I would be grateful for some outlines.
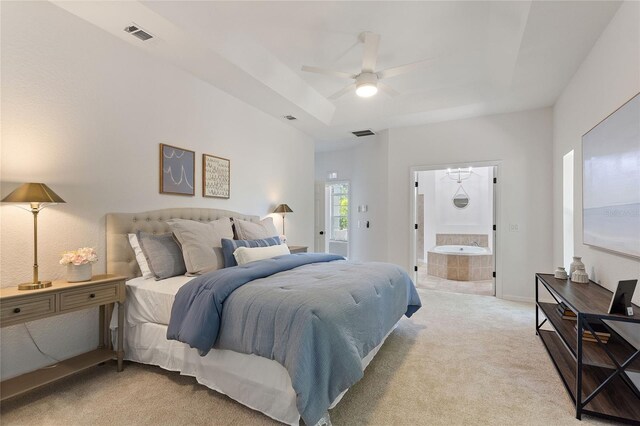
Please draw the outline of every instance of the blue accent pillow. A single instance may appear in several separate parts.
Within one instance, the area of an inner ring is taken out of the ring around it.
[[[238,247],[246,247],[250,248],[261,247],[265,247],[282,244],[278,235],[270,238],[251,240],[240,240],[222,239],[221,242],[225,268],[235,266],[237,266],[237,262],[233,254]]]

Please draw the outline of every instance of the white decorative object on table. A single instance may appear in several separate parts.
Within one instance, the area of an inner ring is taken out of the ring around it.
[[[67,266],[67,282],[80,282],[87,281],[91,280],[92,274],[92,266],[89,262],[88,264],[77,265],[69,264]]]
[[[62,265],[67,265],[67,282],[76,282],[89,281],[92,276],[92,264],[97,262],[98,258],[94,249],[89,247],[86,247],[71,251],[64,252],[62,257],[59,263]]]
[[[554,277],[558,279],[567,279],[568,277],[568,275],[564,267],[558,267],[554,274]]]
[[[581,261],[581,257],[577,256],[573,256],[573,261],[570,265],[569,277],[570,276],[572,276],[573,272],[581,266],[583,270],[586,270],[584,263]]]
[[[589,278],[584,268],[584,265],[580,266],[578,266],[576,270],[572,273],[571,277],[571,281],[577,283],[587,283],[589,282]]]

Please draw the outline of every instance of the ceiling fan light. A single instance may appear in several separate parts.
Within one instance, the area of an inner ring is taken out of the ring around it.
[[[378,91],[377,85],[373,83],[365,83],[358,85],[356,89],[356,94],[361,97],[370,97],[376,94]]]

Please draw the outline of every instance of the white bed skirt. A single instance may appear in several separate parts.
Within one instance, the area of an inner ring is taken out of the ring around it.
[[[141,323],[127,326],[125,330],[125,360],[158,366],[168,371],[178,371],[182,375],[194,377],[200,384],[228,396],[244,405],[283,423],[291,425],[299,425],[300,415],[296,406],[296,396],[288,373],[284,367],[275,361],[255,355],[244,354],[228,350],[213,349],[206,356],[201,357],[196,350],[181,342],[166,339],[167,326],[153,323]],[[375,348],[362,360],[363,368],[367,367],[390,333],[396,328],[397,324],[387,334],[380,345]],[[344,395],[346,391],[337,397],[330,408],[334,407]],[[115,337],[115,325],[112,321],[112,337]]]

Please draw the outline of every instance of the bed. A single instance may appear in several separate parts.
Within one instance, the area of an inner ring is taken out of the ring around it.
[[[125,305],[125,359],[136,362],[158,366],[164,369],[195,377],[198,382],[272,418],[286,424],[298,425],[301,417],[299,393],[294,390],[290,365],[286,368],[272,357],[255,355],[260,351],[248,350],[230,350],[219,346],[220,342],[205,353],[183,342],[166,339],[177,295],[196,283],[192,276],[177,276],[158,281],[143,278],[126,234],[138,232],[165,233],[170,231],[166,221],[175,218],[207,222],[228,217],[237,218],[257,223],[261,218],[224,210],[212,209],[181,208],[159,210],[132,214],[124,213],[108,214],[106,230],[107,244],[107,272],[127,277],[127,299]],[[288,282],[307,281],[305,277],[316,277],[330,275],[329,266],[311,263],[258,280],[252,280],[231,294],[265,291],[266,283],[282,280]],[[375,340],[376,344],[373,348],[366,347],[358,360],[363,370],[369,364],[397,323],[395,319],[393,324],[386,324],[380,328],[381,337]],[[364,266],[345,262],[340,264],[338,274],[358,273]],[[221,312],[233,312],[238,304],[231,299]],[[339,395],[330,399],[331,403],[328,408],[334,407],[348,389],[344,389]],[[313,418],[313,423],[328,422],[328,412],[321,418],[307,416],[306,420]],[[220,340],[224,340],[226,329],[223,321],[220,332]]]

